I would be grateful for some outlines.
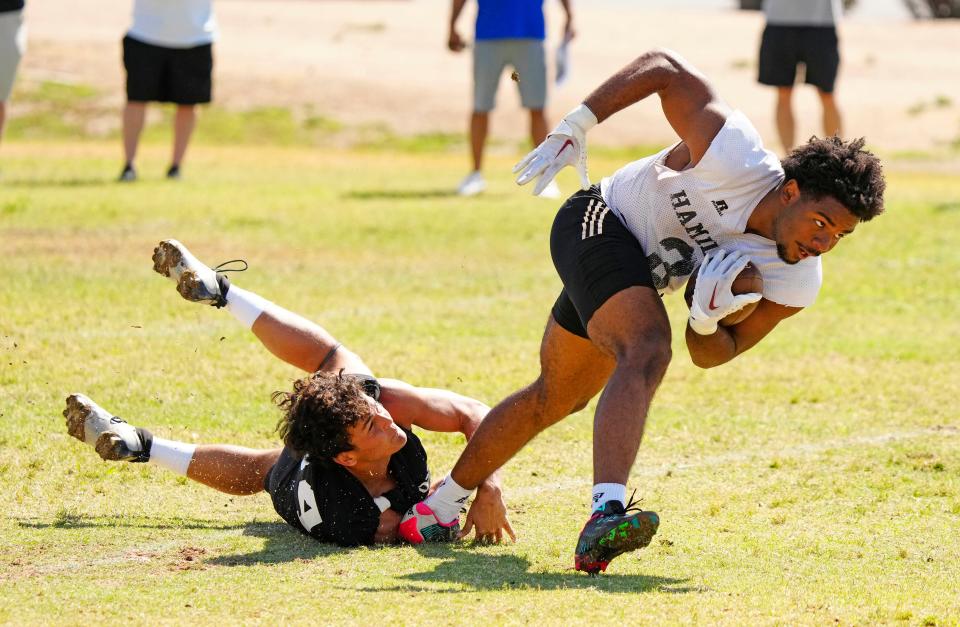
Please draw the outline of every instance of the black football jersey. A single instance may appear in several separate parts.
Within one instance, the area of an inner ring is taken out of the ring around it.
[[[319,540],[349,546],[371,543],[379,523],[380,509],[361,482],[340,464],[313,462],[308,455],[299,460],[289,448],[284,448],[278,461],[267,477],[266,487],[272,498],[275,509],[286,522],[298,530]],[[407,441],[403,448],[391,456],[387,470],[398,486],[385,495],[391,503],[391,508],[403,514],[411,506],[426,497],[430,484],[426,453],[418,437],[411,431],[406,431]]]

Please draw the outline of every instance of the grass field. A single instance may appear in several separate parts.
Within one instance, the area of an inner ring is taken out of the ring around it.
[[[890,167],[887,215],[863,227],[825,260],[825,285],[818,302],[737,361],[709,372],[693,367],[682,345],[680,298],[669,299],[676,355],[655,402],[630,486],[662,517],[660,532],[648,549],[617,559],[605,576],[592,579],[572,571],[572,550],[589,501],[592,405],[539,437],[505,468],[505,484],[518,544],[340,549],[304,538],[281,523],[265,495],[231,498],[147,465],[108,464],[66,434],[60,414],[66,394],[80,390],[126,419],[173,439],[270,447],[276,442],[269,392],[285,388],[297,372],[275,360],[226,313],[185,303],[151,270],[150,255],[157,240],[176,236],[209,263],[243,256],[252,267],[234,281],[325,325],[382,375],[460,391],[492,404],[536,375],[539,335],[559,286],[548,258],[547,235],[556,205],[515,189],[507,174],[511,158],[493,157],[490,193],[470,201],[447,195],[465,169],[462,152],[316,149],[307,147],[197,145],[181,183],[162,181],[167,144],[148,144],[135,186],[112,183],[119,169],[117,141],[17,140],[0,150],[0,357],[0,621],[7,623],[472,623],[960,624],[960,321],[959,178]],[[448,470],[462,444],[454,435],[424,435],[435,477]],[[591,160],[594,179],[612,171],[622,160],[609,155]]]

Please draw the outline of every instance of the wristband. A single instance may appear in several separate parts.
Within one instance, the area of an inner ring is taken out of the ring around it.
[[[585,133],[598,124],[598,121],[594,113],[584,104],[580,104],[568,113],[564,118],[568,123],[575,126]]]

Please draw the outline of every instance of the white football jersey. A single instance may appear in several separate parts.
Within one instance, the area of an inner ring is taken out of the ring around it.
[[[677,172],[665,166],[665,160],[676,144],[654,155],[628,164],[601,182],[601,193],[606,203],[638,240],[646,254],[656,288],[662,294],[672,293],[683,287],[694,269],[711,248],[745,251],[763,275],[763,298],[786,306],[805,307],[814,303],[821,284],[821,263],[819,257],[809,257],[791,266],[778,258],[775,241],[744,232],[748,218],[763,197],[783,181],[784,173],[777,155],[763,148],[759,134],[743,113],[736,111],[730,115],[702,158],[695,166]]]

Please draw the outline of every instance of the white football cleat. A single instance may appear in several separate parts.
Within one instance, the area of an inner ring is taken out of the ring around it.
[[[103,460],[113,461],[146,462],[149,458],[149,451],[153,436],[146,430],[137,428],[107,411],[83,394],[72,394],[66,398],[66,407],[63,412],[69,435],[93,447]]]
[[[480,171],[474,171],[465,177],[458,187],[457,193],[461,196],[474,196],[483,192],[486,188],[486,183],[482,174]]]
[[[177,290],[185,300],[221,307],[226,304],[226,294],[229,284],[224,277],[194,257],[184,245],[175,239],[161,241],[155,249],[152,257],[154,270],[158,273],[171,279],[177,284]]]

